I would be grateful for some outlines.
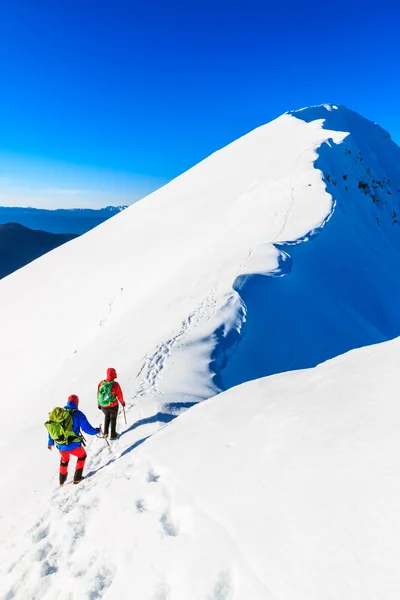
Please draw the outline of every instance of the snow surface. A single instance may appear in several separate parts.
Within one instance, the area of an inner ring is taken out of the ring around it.
[[[147,425],[131,425],[110,450],[98,439],[89,445],[89,478],[78,487],[72,485],[56,491],[55,479],[31,509],[31,520],[3,542],[0,564],[0,597],[9,599],[22,598],[50,600],[113,598],[220,600],[244,599],[261,600],[355,600],[398,599],[400,588],[400,521],[399,438],[400,406],[397,393],[399,344],[398,340],[350,352],[311,370],[288,373],[246,383],[192,408],[143,444]],[[131,408],[129,422],[136,413]]]
[[[395,343],[372,347],[316,368],[243,385],[198,406],[192,405],[241,382],[270,373],[309,366],[354,347],[395,337],[399,332],[398,252],[399,150],[383,130],[342,107],[321,106],[282,116],[221,150],[157,192],[88,233],[45,256],[0,282],[0,363],[2,367],[2,417],[13,426],[2,431],[0,468],[7,482],[0,495],[0,589],[6,599],[182,598],[216,600],[271,598],[394,598],[400,589],[393,567],[399,554],[395,543],[397,486],[393,476],[397,456],[390,441],[397,414],[393,395]],[[50,409],[74,393],[81,397],[81,407],[95,425],[99,422],[95,389],[108,366],[116,367],[127,399],[129,424],[110,451],[98,438],[89,442],[88,479],[80,486],[57,489],[58,454],[47,452],[44,422]],[[390,375],[381,392],[365,404],[365,391],[376,392],[384,369]],[[385,402],[388,408],[375,432],[375,422]],[[191,409],[165,427],[180,411]],[[364,445],[357,441],[367,431]]]
[[[353,348],[388,340],[400,335],[400,281],[397,275],[400,268],[400,149],[383,129],[353,112],[346,109],[327,111],[325,105],[293,113],[299,118],[311,123],[326,118],[325,127],[350,133],[341,144],[332,144],[329,140],[319,148],[315,167],[323,172],[327,190],[334,199],[333,212],[323,226],[298,241],[280,244],[281,260],[279,272],[284,277],[265,277],[257,275],[236,281],[235,286],[246,308],[246,322],[232,347],[227,349],[229,360],[226,367],[220,370],[219,385],[225,389],[247,380],[287,370],[310,367]],[[307,171],[304,175],[304,185],[308,178]]]

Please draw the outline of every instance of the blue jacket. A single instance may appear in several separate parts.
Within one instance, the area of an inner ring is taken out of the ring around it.
[[[80,435],[80,430],[89,435],[96,435],[99,433],[99,429],[91,426],[83,412],[77,409],[76,404],[72,402],[68,402],[64,408],[71,409],[75,409],[73,416],[73,424],[72,428],[74,432],[78,435]],[[56,443],[56,447],[61,451],[70,451],[80,447],[82,443],[78,442],[73,442],[67,445],[57,444]],[[53,446],[55,443],[49,434],[48,439],[48,446]]]

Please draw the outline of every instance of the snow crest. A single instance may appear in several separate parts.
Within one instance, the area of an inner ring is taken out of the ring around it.
[[[355,347],[392,338],[399,333],[400,288],[396,276],[399,259],[398,213],[400,200],[399,149],[382,129],[342,107],[324,105],[285,115],[219,151],[165,187],[81,237],[43,257],[0,282],[0,363],[6,376],[2,380],[3,419],[16,425],[2,434],[0,468],[8,477],[0,498],[0,591],[6,599],[72,600],[110,598],[229,600],[236,598],[256,599],[362,598],[391,597],[383,575],[399,587],[387,552],[376,579],[361,580],[357,556],[373,570],[362,550],[366,543],[361,529],[372,514],[376,528],[371,542],[384,549],[378,529],[389,525],[381,515],[379,494],[368,485],[367,468],[384,484],[372,455],[360,470],[361,456],[373,435],[368,425],[377,417],[378,377],[372,373],[375,357],[381,371],[386,364],[372,347],[354,355],[369,368],[360,374],[358,361],[344,357],[311,371],[284,375],[240,386],[208,402],[202,402],[224,389],[267,374],[308,367]],[[57,489],[57,452],[47,452],[44,422],[49,411],[75,392],[93,425],[100,421],[96,398],[96,385],[110,365],[116,367],[127,400],[128,424],[119,423],[120,438],[110,449],[99,438],[88,441],[87,477],[81,485]],[[336,550],[351,542],[343,530],[349,526],[356,542],[348,551],[349,571]],[[361,475],[347,506],[339,501],[335,490],[349,491],[354,473]],[[351,455],[351,442],[341,443],[348,430],[360,449]],[[394,441],[377,454],[386,466]],[[345,388],[338,385],[349,361]],[[370,392],[367,406],[354,400]],[[5,448],[13,447],[12,470]],[[388,414],[395,409],[388,389]],[[380,420],[383,440],[389,424]],[[393,492],[393,506],[398,505],[397,487]],[[396,515],[389,510],[391,522],[397,527]],[[370,503],[360,501],[365,489]],[[353,457],[348,471],[344,459]],[[353,514],[360,516],[352,530]],[[325,550],[334,539],[333,552]]]

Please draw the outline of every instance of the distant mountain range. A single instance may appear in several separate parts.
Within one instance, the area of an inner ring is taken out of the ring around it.
[[[39,230],[32,230],[17,223],[0,224],[0,279],[1,279],[53,249],[79,236],[74,233],[55,234]]]
[[[86,232],[127,208],[126,206],[120,206],[118,207],[110,206],[99,210],[89,209],[63,209],[51,210],[31,208],[11,207],[0,207],[0,224],[13,223],[18,223],[28,228],[32,229],[45,231],[53,233],[69,233],[82,234]]]

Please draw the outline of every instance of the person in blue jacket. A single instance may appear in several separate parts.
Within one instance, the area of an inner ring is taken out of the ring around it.
[[[71,455],[76,456],[77,460],[73,483],[76,484],[83,480],[83,470],[87,456],[86,452],[81,440],[77,441],[72,441],[68,445],[56,444],[57,448],[61,453],[59,479],[60,486],[63,486],[67,478],[69,461]],[[81,435],[80,430],[89,435],[97,435],[101,432],[101,428],[96,428],[91,425],[84,413],[78,410],[79,400],[78,396],[74,394],[69,396],[68,401],[64,408],[68,409],[72,412],[73,422],[72,429],[78,438]],[[52,450],[55,443],[49,434],[48,441],[48,449]]]

